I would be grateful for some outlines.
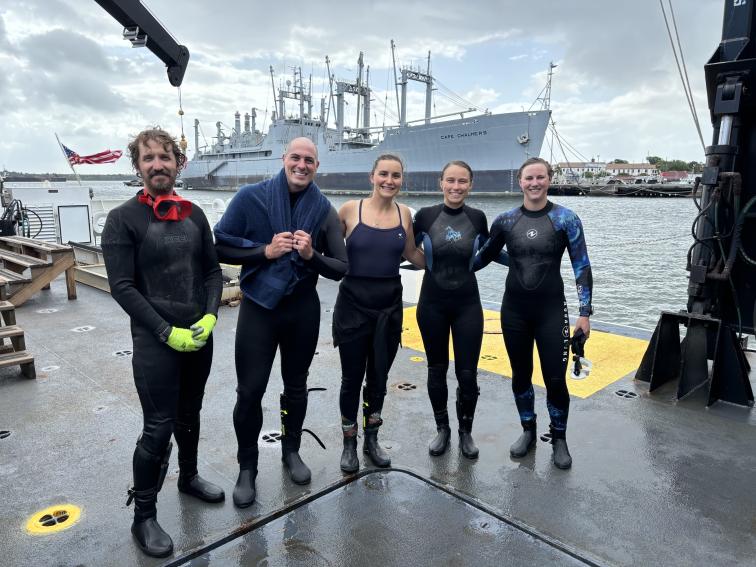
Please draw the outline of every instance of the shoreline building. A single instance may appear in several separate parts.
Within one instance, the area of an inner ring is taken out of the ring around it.
[[[595,177],[601,172],[606,170],[606,163],[593,159],[589,162],[560,162],[556,164],[556,168],[559,175],[567,182],[576,182],[586,177],[586,173],[591,173],[591,177]]]
[[[606,165],[606,171],[613,176],[625,175],[632,176],[658,176],[659,172],[658,167],[649,163],[610,163]]]

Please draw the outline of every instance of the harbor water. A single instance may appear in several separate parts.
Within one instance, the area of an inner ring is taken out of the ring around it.
[[[686,252],[692,243],[691,227],[696,211],[694,200],[685,198],[668,199],[585,197],[550,197],[553,201],[574,210],[583,221],[594,280],[594,320],[653,330],[661,310],[685,309],[687,298]],[[503,293],[506,268],[493,264],[477,274],[481,296],[487,308],[498,308]],[[518,194],[476,199],[473,192],[466,203],[484,211],[490,224],[498,214],[520,204],[522,197]],[[93,189],[94,200],[126,199],[137,191],[116,181],[100,182],[84,182]],[[562,271],[570,314],[577,314],[577,300],[569,257],[565,254]],[[204,204],[219,199],[226,201],[234,196],[233,192],[188,190],[184,193],[186,197]],[[441,196],[440,192],[428,196],[399,198],[402,202],[416,209],[440,203]],[[339,195],[329,197],[336,208],[351,197]],[[66,187],[56,183],[55,187]]]

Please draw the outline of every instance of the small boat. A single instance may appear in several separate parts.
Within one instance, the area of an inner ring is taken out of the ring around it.
[[[124,185],[130,187],[143,187],[143,181],[138,178],[128,180],[123,182]],[[191,189],[182,179],[176,179],[174,186],[177,189]]]

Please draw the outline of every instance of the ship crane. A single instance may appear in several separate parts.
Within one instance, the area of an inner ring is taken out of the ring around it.
[[[124,27],[123,34],[124,39],[129,40],[133,47],[146,47],[165,63],[170,84],[175,87],[181,86],[190,55],[187,47],[178,43],[162,25],[139,0],[94,0]]]
[[[678,380],[677,398],[681,399],[708,384],[708,405],[720,400],[745,406],[753,406],[754,397],[749,378],[750,367],[745,355],[744,335],[753,334],[756,315],[756,162],[753,158],[756,151],[756,15],[753,2],[726,0],[725,5],[722,41],[705,67],[708,103],[714,132],[712,144],[705,148],[706,160],[702,176],[696,180],[695,194],[701,189],[699,212],[694,222],[694,242],[688,254],[689,287],[687,309],[679,312],[662,312],[648,348],[635,378],[648,382],[650,393],[670,380]],[[680,344],[680,325],[687,327],[686,336]]]

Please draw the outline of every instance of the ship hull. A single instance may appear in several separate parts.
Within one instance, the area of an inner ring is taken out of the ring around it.
[[[367,192],[371,190],[368,172],[363,171],[351,173],[325,173],[319,171],[315,181],[322,190],[331,191],[358,192]],[[516,170],[483,171],[477,170],[474,175],[475,192],[484,192],[503,193],[520,191],[516,181]],[[271,175],[244,175],[246,176],[222,177],[213,176],[209,178],[185,180],[192,189],[199,189],[225,191],[233,191],[244,185],[256,183],[268,179]],[[439,190],[439,171],[406,173],[401,191],[415,193],[429,193]]]
[[[406,164],[404,191],[428,192],[437,190],[440,171],[448,161],[462,160],[470,164],[474,172],[474,186],[477,192],[509,192],[517,190],[514,173],[525,159],[539,155],[550,115],[548,111],[500,114],[389,129],[379,143],[373,146],[353,147],[333,139],[331,131],[313,124],[301,124],[294,121],[280,121],[273,124],[261,144],[250,148],[231,148],[211,154],[200,154],[188,163],[182,177],[187,184],[196,189],[218,189],[233,190],[245,184],[258,182],[276,175],[282,164],[281,159],[288,141],[299,136],[307,136],[317,144],[320,163],[317,179],[319,186],[325,190],[369,191],[368,175],[379,155],[390,153],[399,155]]]

